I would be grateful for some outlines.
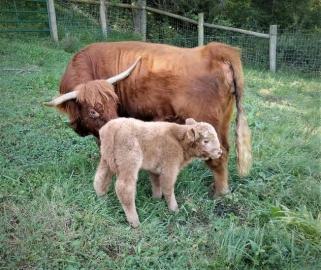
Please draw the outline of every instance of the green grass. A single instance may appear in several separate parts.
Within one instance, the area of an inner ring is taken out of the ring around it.
[[[321,244],[320,117],[320,79],[306,78],[291,74],[274,74],[246,68],[246,92],[245,105],[253,135],[254,164],[250,175],[243,179],[239,178],[236,171],[234,147],[232,151],[230,165],[230,183],[233,193],[215,201],[208,193],[211,182],[211,172],[198,160],[181,172],[176,187],[176,192],[181,211],[177,214],[170,214],[164,201],[156,201],[151,198],[151,188],[145,173],[141,173],[138,185],[137,207],[142,224],[139,229],[132,229],[127,225],[124,214],[112,188],[105,198],[97,198],[92,187],[92,182],[99,156],[97,147],[92,137],[80,138],[67,125],[66,117],[49,108],[43,107],[41,103],[57,94],[59,79],[72,55],[43,38],[28,41],[1,38],[0,43],[0,141],[0,268],[15,269],[245,269],[321,269]]]

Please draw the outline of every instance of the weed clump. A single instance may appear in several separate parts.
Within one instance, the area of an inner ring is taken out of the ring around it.
[[[61,48],[62,46],[63,50],[69,53],[73,53],[77,51],[79,49],[80,43],[79,39],[76,37],[68,34],[62,39],[61,44]]]

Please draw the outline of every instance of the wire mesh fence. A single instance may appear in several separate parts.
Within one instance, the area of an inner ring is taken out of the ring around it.
[[[92,1],[88,2],[78,1],[74,1],[56,0],[55,3],[56,15],[58,30],[60,38],[64,38],[66,36],[75,36],[80,39],[88,42],[92,41],[103,40],[103,38],[100,21],[99,1]],[[106,10],[108,39],[111,40],[126,39],[140,39],[134,32],[133,17],[133,11],[130,9],[112,5],[108,5]]]
[[[205,44],[213,41],[217,42],[221,42],[235,46],[241,48],[242,58],[244,64],[251,66],[268,69],[269,65],[269,40],[265,38],[261,38],[249,35],[224,30],[205,27],[204,40]]]
[[[294,70],[303,73],[319,76],[321,76],[321,33],[313,32],[309,32],[282,30],[282,29],[278,31],[277,48],[277,66],[279,70]]]
[[[314,32],[290,31],[280,29],[277,36],[277,56],[276,61],[278,70],[288,70],[292,72],[296,71],[317,76],[321,76],[321,33]],[[104,40],[101,28],[99,4],[99,0],[55,0],[55,7],[58,31],[60,40],[67,36],[77,37],[84,44],[99,40]],[[164,43],[184,47],[194,47],[198,45],[198,28],[197,23],[193,23],[147,10],[146,40],[150,42]],[[241,48],[244,65],[248,66],[269,69],[269,39],[205,26],[204,31],[204,44],[214,41],[226,43]],[[5,25],[0,23],[0,29],[11,29],[20,25],[28,26],[21,21],[35,20],[40,18],[41,22],[38,27],[44,26],[48,27],[48,17],[44,10],[44,0],[34,0],[18,1],[0,0],[4,9],[0,9],[1,19],[20,21],[12,26]],[[121,6],[111,3],[107,5],[106,13],[107,21],[107,40],[138,40],[142,37],[135,31],[135,10],[128,5]],[[26,11],[30,8],[39,11],[38,15],[33,17],[27,12],[23,14],[16,11]],[[124,1],[123,3],[130,5],[131,1]],[[3,14],[3,10],[10,11]],[[263,32],[268,33],[268,29]]]
[[[110,34],[116,38],[119,33],[123,33],[133,34],[135,30],[134,28],[133,17],[133,10],[127,8],[123,8],[115,6],[109,6],[108,9],[108,29]],[[124,36],[125,35],[119,35],[120,38]]]
[[[65,36],[75,36],[81,39],[88,40],[102,40],[103,38],[100,22],[99,1],[89,2],[80,2],[72,1],[56,0],[55,3],[57,23],[59,35],[62,39]],[[114,6],[108,6],[106,13],[108,20],[107,27],[107,31],[109,35],[113,40],[129,38],[135,38],[134,31],[132,10]]]
[[[169,17],[159,14],[151,12],[147,12],[147,40],[151,42],[164,43],[178,46],[183,47],[194,47],[198,45],[198,32],[197,25],[174,18]]]
[[[27,0],[23,1],[13,0],[0,0],[0,33],[13,33],[22,32],[26,33],[31,32],[49,32],[48,17],[46,0]]]
[[[78,37],[84,39],[94,39],[100,36],[101,32],[100,30],[99,17],[99,5],[90,3],[76,3],[71,1],[57,0],[55,2],[56,17],[59,36],[61,38],[70,35]]]

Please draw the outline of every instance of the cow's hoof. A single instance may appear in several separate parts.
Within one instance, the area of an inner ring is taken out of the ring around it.
[[[209,191],[209,195],[210,197],[219,198],[224,196],[230,193],[231,193],[229,187],[226,187],[220,190],[216,190],[214,187],[214,185],[212,185]]]
[[[214,198],[219,198],[224,196],[230,193],[231,193],[229,188],[228,187],[224,189],[219,191],[214,191]]]

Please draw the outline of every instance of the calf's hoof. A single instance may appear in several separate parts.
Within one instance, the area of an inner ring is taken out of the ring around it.
[[[175,214],[179,212],[179,208],[178,207],[175,209],[171,209],[171,211]]]
[[[162,197],[162,192],[161,191],[159,192],[153,192],[152,197],[154,199],[161,199]]]
[[[137,228],[141,225],[140,224],[139,220],[136,220],[132,221],[128,221],[131,227],[133,228]]]
[[[104,196],[106,193],[106,189],[105,191],[103,190],[95,189],[96,193],[97,196],[100,197]]]
[[[104,189],[101,184],[97,181],[94,181],[93,186],[97,196],[101,197],[102,196],[106,194],[106,188]]]
[[[175,205],[171,205],[169,208],[170,211],[177,213],[179,212],[179,209],[177,204],[173,204]]]

